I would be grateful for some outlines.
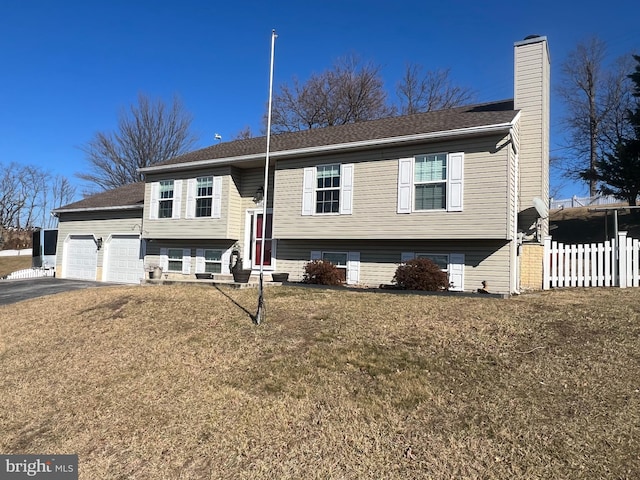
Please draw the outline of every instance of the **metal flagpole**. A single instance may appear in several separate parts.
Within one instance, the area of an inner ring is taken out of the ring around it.
[[[270,67],[269,88],[268,113],[266,144],[265,167],[264,172],[262,225],[261,238],[260,266],[258,308],[254,319],[254,323],[258,325],[266,318],[264,300],[264,264],[265,242],[267,219],[268,193],[268,179],[269,175],[271,123],[272,115],[272,98],[273,84],[274,60],[275,40],[277,36],[275,29],[272,30],[271,47]]]

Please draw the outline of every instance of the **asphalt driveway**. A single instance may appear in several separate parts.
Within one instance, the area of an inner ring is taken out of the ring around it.
[[[63,279],[47,277],[43,278],[18,280],[0,280],[0,305],[15,303],[25,300],[64,292],[79,289],[113,285],[108,283]]]

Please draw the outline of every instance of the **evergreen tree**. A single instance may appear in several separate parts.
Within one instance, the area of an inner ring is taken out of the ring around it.
[[[640,56],[632,55],[636,62],[635,71],[628,76],[633,84],[632,94],[635,99],[634,105],[627,113],[627,120],[633,133],[629,136],[620,138],[613,153],[607,155],[599,162],[596,172],[590,171],[583,172],[582,177],[586,180],[595,180],[601,182],[599,190],[602,194],[612,195],[620,199],[628,201],[630,206],[636,206],[638,196],[640,192]]]

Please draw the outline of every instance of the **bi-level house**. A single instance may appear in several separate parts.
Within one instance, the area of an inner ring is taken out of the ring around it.
[[[263,185],[266,139],[261,137],[221,143],[142,169],[146,181],[92,197],[56,210],[59,220],[59,276],[109,281],[139,281],[150,267],[161,266],[167,278],[192,278],[198,273],[228,274],[232,250],[239,250],[244,268],[260,269],[262,222],[266,222],[264,272],[288,272],[292,281],[302,279],[305,264],[312,259],[330,260],[342,270],[346,283],[376,286],[390,283],[398,265],[412,258],[429,257],[448,273],[453,290],[476,290],[484,279],[496,293],[513,293],[519,290],[523,252],[534,252],[549,226],[537,198],[548,204],[549,86],[549,57],[546,37],[530,37],[515,44],[514,99],[271,136],[268,205],[264,205]]]

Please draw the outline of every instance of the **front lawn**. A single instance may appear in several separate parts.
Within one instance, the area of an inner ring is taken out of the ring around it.
[[[77,291],[0,307],[0,451],[4,453],[78,453],[81,479],[431,479],[636,478],[640,475],[640,289],[579,289],[531,294],[509,299],[447,297],[283,287],[267,289],[267,322],[255,327],[248,316],[255,311],[257,291],[178,286],[117,287]]]

